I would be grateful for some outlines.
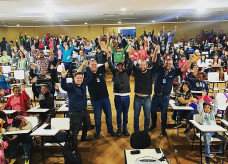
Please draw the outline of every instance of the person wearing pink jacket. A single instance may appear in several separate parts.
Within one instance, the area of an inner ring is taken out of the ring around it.
[[[181,55],[181,60],[179,60],[179,66],[180,68],[186,64],[187,62],[188,64],[188,60],[186,59],[186,55],[184,54]],[[186,72],[188,71],[186,71],[182,73],[182,80],[184,80],[186,75]]]
[[[149,54],[148,56],[147,53],[147,52],[144,48],[143,50],[143,45],[140,45],[140,50],[138,52],[137,58],[137,62],[139,62],[139,60],[145,60],[150,58]]]

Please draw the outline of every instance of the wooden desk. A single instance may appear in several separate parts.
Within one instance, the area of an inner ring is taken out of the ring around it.
[[[222,127],[218,125],[202,125],[197,122],[194,120],[190,120],[190,121],[193,125],[194,126],[200,131],[200,139],[199,137],[200,141],[200,150],[201,160],[201,164],[202,164],[202,143],[201,136],[202,138],[202,133],[209,132],[226,132],[227,130]],[[193,141],[194,143],[194,139],[193,137]],[[224,155],[224,151],[223,149],[223,153]]]
[[[164,155],[163,151],[160,148],[161,152],[162,153],[158,153],[154,150],[156,149],[135,149],[140,151],[140,153],[138,154],[131,154],[131,151],[135,151],[133,150],[124,150],[125,158],[125,164],[132,164],[136,163],[137,160],[148,160],[146,159],[156,160],[158,164],[159,163],[164,164],[168,164],[167,158],[163,161],[158,160],[161,159]]]
[[[17,131],[12,131],[4,133],[4,135],[13,135],[26,134],[30,133],[31,130],[21,130]]]

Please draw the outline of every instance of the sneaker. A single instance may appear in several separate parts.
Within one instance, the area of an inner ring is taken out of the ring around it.
[[[112,131],[108,133],[112,134],[110,135],[112,136],[116,136],[116,133],[113,131]]]
[[[209,154],[208,157],[210,158],[214,158],[214,155],[213,154]]]
[[[180,122],[176,124],[177,125],[173,127],[176,129],[182,126],[182,123]]]
[[[205,157],[205,162],[206,164],[210,164],[210,158],[209,157]]]
[[[100,133],[96,133],[98,132],[94,133],[94,138],[99,139],[100,137]]]
[[[130,134],[127,129],[123,129],[123,134],[126,136],[130,136]]]
[[[167,133],[164,129],[164,131],[162,131],[161,136],[163,137],[167,137]]]
[[[190,132],[190,128],[186,128],[186,131],[185,129],[184,134],[186,134],[186,135]]]
[[[16,161],[16,159],[11,159],[9,164],[14,164]]]
[[[116,133],[116,136],[119,137],[121,136],[121,129],[118,129]]]
[[[149,131],[151,131],[157,127],[156,125],[151,125],[151,128],[150,126]]]
[[[29,160],[25,160],[25,164],[29,164]]]
[[[92,141],[94,139],[89,137],[88,137],[86,138],[81,138],[81,142],[88,141]]]

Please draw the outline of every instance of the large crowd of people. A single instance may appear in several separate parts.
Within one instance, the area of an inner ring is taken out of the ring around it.
[[[174,44],[174,39],[175,33],[179,31],[176,25],[173,31],[166,32],[165,25],[156,37],[154,30],[147,33],[145,30],[139,39],[131,35],[115,34],[116,33],[99,36],[93,40],[78,36],[76,37],[65,36],[61,34],[57,36],[47,33],[44,38],[30,36],[19,34],[18,40],[7,42],[7,38],[3,37],[0,43],[0,62],[2,66],[11,66],[19,70],[23,70],[25,79],[22,82],[22,87],[14,86],[12,92],[10,87],[11,81],[10,76],[6,75],[3,70],[0,73],[0,78],[1,96],[7,95],[13,93],[6,103],[2,105],[1,110],[10,109],[17,110],[19,115],[28,116],[27,110],[30,109],[31,102],[29,97],[25,90],[32,82],[32,90],[39,103],[40,107],[49,109],[49,113],[43,113],[39,115],[39,125],[43,124],[56,116],[56,110],[54,104],[55,98],[55,93],[66,100],[69,107],[69,111],[67,115],[70,119],[70,127],[73,138],[73,145],[77,147],[77,137],[83,123],[81,141],[90,141],[94,139],[87,136],[87,132],[90,128],[91,124],[90,116],[87,110],[87,87],[89,93],[92,106],[94,111],[95,129],[94,138],[99,140],[101,131],[101,119],[102,111],[104,111],[107,128],[107,132],[112,136],[120,137],[121,135],[130,136],[128,129],[128,114],[130,103],[130,76],[134,75],[134,126],[133,128],[135,132],[141,130],[148,132],[152,132],[157,126],[157,112],[159,108],[161,112],[161,136],[166,137],[167,112],[171,93],[175,92],[175,102],[177,106],[190,106],[195,109],[192,111],[182,111],[178,112],[174,111],[172,118],[177,121],[176,128],[182,126],[182,118],[186,118],[187,127],[184,133],[188,136],[192,127],[189,120],[193,119],[193,115],[199,113],[201,116],[201,122],[208,125],[215,124],[215,117],[218,109],[216,95],[214,91],[210,93],[209,85],[207,80],[209,72],[218,72],[219,80],[223,81],[227,80],[224,73],[228,73],[228,41],[225,34],[222,29],[220,34],[216,36],[215,32],[202,31],[196,38],[191,38],[187,41],[184,39]],[[24,135],[19,137],[14,137],[9,140],[10,160],[11,164],[16,162],[15,147],[21,141],[24,147],[25,159],[25,163],[28,164],[30,159],[30,154],[31,136]],[[206,150],[205,157],[207,162],[210,161],[211,156],[209,147],[210,137],[215,136],[222,140],[223,147],[220,147],[218,156],[222,154],[222,148],[225,148],[226,142],[226,138],[216,133],[204,133],[204,137]],[[12,125],[8,125],[7,130],[31,129],[30,123],[22,117],[18,117],[13,120]],[[117,131],[114,132],[110,99],[108,94],[114,94],[114,102],[117,115]],[[113,93],[109,93],[106,85],[107,79],[106,73],[109,69],[112,75],[113,89]],[[139,127],[139,118],[142,107],[144,114],[144,128]],[[67,83],[66,77],[73,78],[73,83]],[[67,92],[65,94],[61,93],[59,87]],[[191,92],[193,91],[201,91],[200,95]],[[227,81],[224,88],[228,87]],[[58,75],[62,75],[60,81]],[[211,102],[215,102],[212,108]],[[154,82],[154,88],[151,86]]]

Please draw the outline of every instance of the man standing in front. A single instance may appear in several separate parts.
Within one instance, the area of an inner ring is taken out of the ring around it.
[[[62,77],[61,78],[61,88],[66,91],[67,91],[68,95],[69,103],[70,125],[71,125],[70,129],[71,129],[73,137],[73,145],[77,147],[77,138],[80,128],[81,130],[82,122],[83,124],[83,128],[82,132],[81,141],[91,141],[92,139],[87,137],[87,132],[91,126],[91,122],[89,114],[87,110],[87,99],[86,88],[87,84],[91,81],[92,77],[92,73],[90,69],[87,67],[86,70],[87,77],[84,80],[84,74],[81,72],[77,72],[74,77],[74,81],[72,83],[68,83],[66,82],[66,78],[68,71],[65,70],[64,66],[63,69],[61,73]],[[84,66],[88,66],[88,62],[87,60],[83,62],[83,66]]]
[[[134,132],[139,131],[139,118],[141,110],[142,105],[143,106],[144,114],[144,131],[148,132],[149,130],[150,119],[151,107],[151,99],[150,95],[152,94],[152,80],[154,69],[149,69],[148,66],[147,61],[143,60],[141,60],[141,62],[139,66],[139,68],[134,65],[133,66],[133,72],[135,79],[135,85],[134,108]],[[155,65],[157,64],[156,59],[154,56],[152,60],[154,66]],[[158,47],[156,47],[155,54],[158,52]]]
[[[181,73],[185,71],[190,67],[191,63],[191,60],[187,63],[181,68],[177,68],[173,67],[173,61],[169,59],[170,60],[166,60],[165,63],[164,67],[161,65],[157,65],[154,67],[156,71],[156,75],[157,73],[154,89],[154,94],[152,99],[151,116],[152,120],[152,124],[149,130],[152,131],[155,127],[156,129],[157,115],[157,109],[160,108],[161,112],[162,127],[162,131],[161,135],[165,137],[167,136],[166,130],[167,114],[167,110],[169,103],[170,95],[172,88],[174,79],[176,76],[180,76],[183,74]],[[157,54],[156,53],[154,57],[157,58]]]
[[[110,101],[106,83],[104,76],[107,67],[108,67],[107,63],[103,65],[98,68],[97,62],[95,60],[91,60],[90,63],[90,68],[93,74],[92,76],[92,80],[89,82],[88,87],[89,92],[91,101],[94,111],[95,122],[96,132],[94,135],[95,138],[100,138],[101,124],[101,119],[102,109],[103,109],[106,116],[106,120],[107,130],[112,136],[116,136],[116,134],[113,130],[112,121],[112,114]],[[80,67],[78,70],[78,72],[82,72],[83,68],[84,67]]]

